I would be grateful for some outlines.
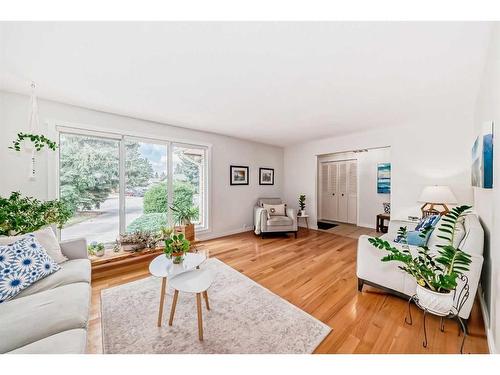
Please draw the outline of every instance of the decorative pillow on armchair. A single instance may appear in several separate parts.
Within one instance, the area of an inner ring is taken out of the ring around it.
[[[285,210],[286,205],[284,204],[273,205],[267,204],[263,204],[263,208],[267,211],[269,219],[272,216],[286,216],[286,208]]]
[[[0,245],[0,303],[10,300],[23,290],[33,284],[37,281],[59,270],[60,266],[49,256],[33,235],[28,235],[10,245]]]

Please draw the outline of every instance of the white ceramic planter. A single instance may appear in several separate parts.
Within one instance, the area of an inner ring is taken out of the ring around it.
[[[439,315],[446,316],[451,312],[453,305],[453,293],[440,293],[432,291],[421,286],[417,285],[416,291],[418,299],[419,304],[434,314]]]
[[[305,216],[306,215],[306,211],[304,210],[300,210],[300,216]]]

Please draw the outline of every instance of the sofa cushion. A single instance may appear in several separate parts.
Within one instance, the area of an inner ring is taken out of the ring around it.
[[[431,234],[429,239],[427,245],[431,250],[435,251],[439,250],[439,246],[448,244],[447,240],[440,238],[437,236],[449,235],[446,233],[444,233],[439,230],[445,222],[441,220],[437,226]],[[464,220],[460,220],[455,227],[455,231],[453,241],[453,247],[458,248],[465,235]]]
[[[61,286],[79,282],[83,282],[90,283],[91,277],[91,268],[90,261],[86,259],[75,259],[60,264],[61,269],[57,272],[42,279],[19,293],[15,298],[20,298]]]
[[[69,259],[63,255],[58,241],[51,227],[47,227],[36,231],[29,234],[36,236],[35,237],[37,240],[47,253],[56,263],[61,263]],[[22,238],[27,235],[20,235],[18,236],[4,237],[0,237],[0,245],[4,245],[11,244]]]
[[[56,334],[72,329],[86,329],[88,320],[90,296],[90,284],[86,283],[75,283],[63,286],[0,304],[0,350],[0,354],[14,350]]]
[[[9,352],[9,354],[84,354],[86,350],[87,338],[87,334],[85,329],[72,329],[53,335],[47,337],[24,346]]]
[[[25,289],[39,280],[59,270],[60,266],[52,260],[38,242],[35,237],[31,235],[22,238],[9,245],[0,245],[0,305],[6,301],[11,299]]]
[[[267,220],[267,225],[270,226],[288,226],[293,225],[293,220],[290,218],[286,216],[272,216],[271,218]]]

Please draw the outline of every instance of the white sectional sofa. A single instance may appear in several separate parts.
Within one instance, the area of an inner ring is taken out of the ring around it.
[[[357,261],[358,290],[361,292],[364,284],[382,288],[404,298],[408,298],[416,292],[416,282],[411,276],[398,268],[398,262],[382,262],[381,258],[388,252],[376,248],[368,242],[369,236],[364,235],[359,238],[358,244]],[[483,261],[484,231],[476,214],[471,213],[466,216],[463,223],[463,236],[458,245],[460,249],[470,254],[472,259],[469,271],[465,274],[468,278],[470,289],[470,295],[459,314],[461,318],[468,319],[472,308],[480,279]],[[390,220],[388,232],[381,237],[395,247],[401,247],[401,245],[394,242],[400,227],[406,226],[409,230],[413,230],[417,223],[408,221]],[[436,237],[439,233],[436,228],[432,233],[427,244],[431,252],[435,252],[439,249],[435,245],[441,241]],[[415,255],[417,250],[415,246],[410,246],[410,251]],[[460,281],[456,290],[460,290],[463,285]]]
[[[91,291],[90,285],[91,275],[91,269],[87,254],[86,243],[84,239],[79,239],[60,243],[62,252],[69,260],[60,264],[61,269],[53,274],[40,280],[23,291],[10,301],[0,304],[0,353],[43,354],[71,354],[86,353],[87,331]]]

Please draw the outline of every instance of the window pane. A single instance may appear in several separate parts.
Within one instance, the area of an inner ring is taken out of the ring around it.
[[[60,133],[60,196],[63,201],[69,204],[74,213],[72,218],[66,223],[61,232],[62,240],[80,237],[86,238],[88,242],[94,241],[112,244],[119,234],[119,141],[102,138]]]
[[[183,210],[192,210],[192,223],[205,227],[205,183],[205,174],[206,152],[205,148],[199,148],[191,146],[174,145],[173,152],[173,186],[174,194],[173,199],[174,207]],[[174,211],[174,219],[176,214]]]
[[[125,166],[125,196],[126,232],[145,231],[157,231],[162,227],[167,225],[167,146],[163,144],[157,144],[131,140],[125,142],[126,155]]]

